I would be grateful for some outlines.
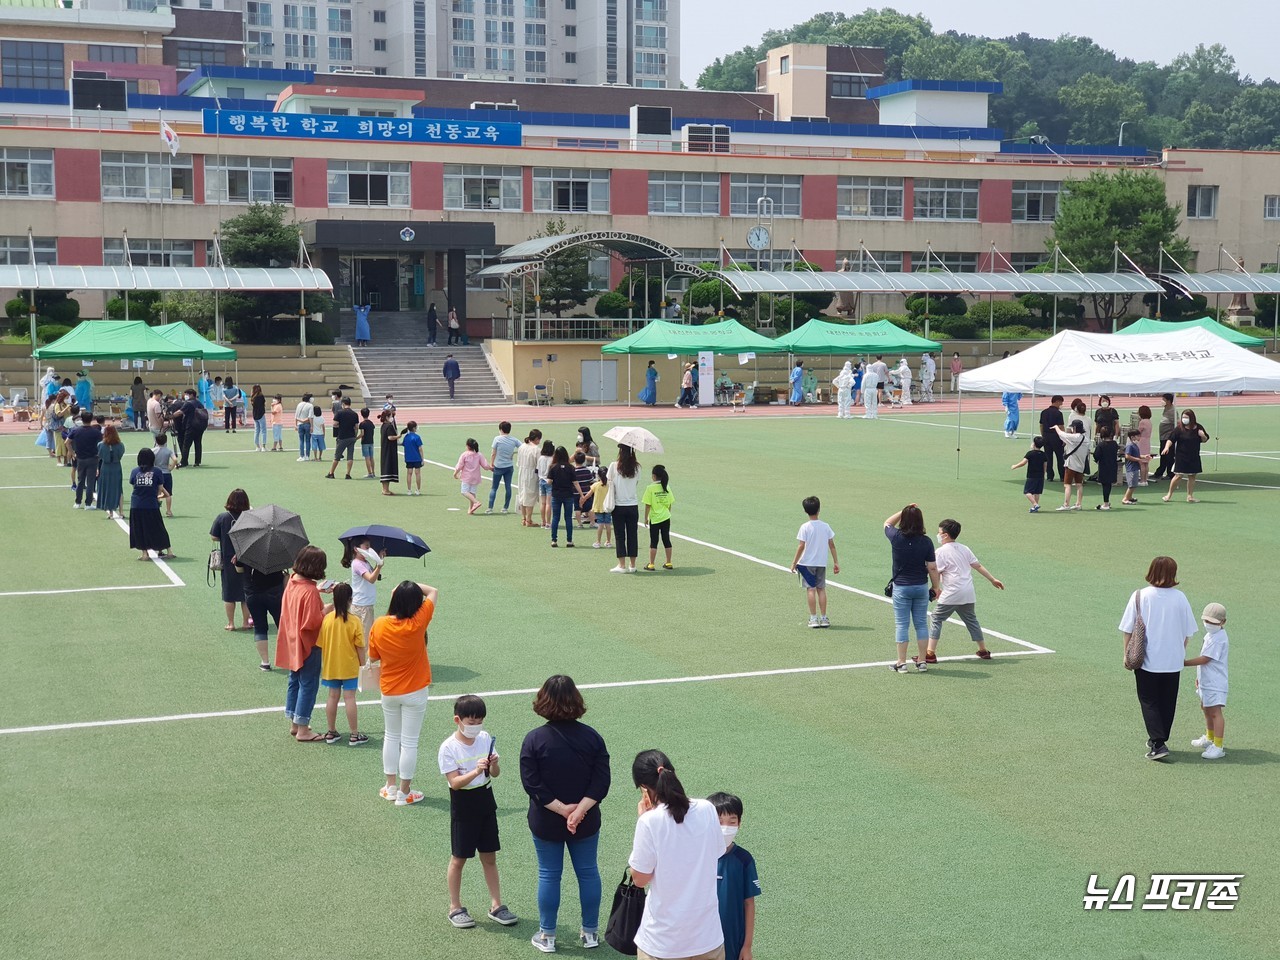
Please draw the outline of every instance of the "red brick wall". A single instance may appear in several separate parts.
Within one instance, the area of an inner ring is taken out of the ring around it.
[[[643,170],[615,169],[612,174],[611,191],[611,210],[614,215],[634,215],[643,216],[648,214],[648,172]]]
[[[443,164],[436,162],[414,162],[411,166],[411,205],[414,210],[439,211],[443,209]]]
[[[58,263],[64,265],[103,265],[103,240],[98,237],[70,237],[64,236],[58,238]]]
[[[101,198],[100,185],[101,179],[99,150],[92,150],[60,148],[54,151],[55,182],[55,196],[58,201],[99,202]]]
[[[307,158],[299,157],[294,159],[294,207],[324,208],[328,206],[327,167],[327,160],[320,158]]]
[[[834,221],[837,215],[837,177],[824,175],[807,175],[803,177],[801,214],[804,219]]]
[[[979,193],[979,220],[983,223],[1010,223],[1012,219],[1012,181],[996,180],[985,180],[980,182]]]

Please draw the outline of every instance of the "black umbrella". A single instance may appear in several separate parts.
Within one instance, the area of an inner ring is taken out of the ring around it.
[[[236,552],[236,561],[238,565],[251,567],[263,573],[275,573],[290,568],[298,551],[310,542],[299,515],[275,505],[268,505],[243,512],[232,527],[229,535]]]
[[[374,551],[384,552],[389,557],[419,558],[430,552],[430,548],[423,539],[398,527],[374,524],[354,527],[340,534],[338,539],[345,544],[347,541],[368,538]]]

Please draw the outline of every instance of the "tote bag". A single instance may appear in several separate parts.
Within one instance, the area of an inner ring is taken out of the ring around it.
[[[1145,660],[1147,640],[1145,623],[1141,614],[1139,592],[1135,592],[1132,598],[1135,609],[1135,621],[1133,629],[1125,646],[1124,661],[1124,668],[1131,671],[1138,669]]]
[[[380,691],[380,682],[381,666],[380,661],[368,661],[360,667],[358,677],[358,691],[363,692],[370,690]]]
[[[644,889],[635,885],[632,880],[628,869],[615,893],[605,932],[605,941],[618,952],[630,956],[636,956],[638,950],[635,941],[643,916],[646,896]]]

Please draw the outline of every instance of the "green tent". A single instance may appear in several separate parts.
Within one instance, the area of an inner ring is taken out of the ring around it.
[[[940,344],[903,330],[887,320],[857,325],[840,324],[814,318],[791,333],[778,338],[777,344],[792,353],[805,355],[888,354],[919,353],[940,350]]]
[[[1193,320],[1173,322],[1143,318],[1116,332],[1120,335],[1170,333],[1197,327],[1203,328],[1228,341],[1243,347],[1264,347],[1267,340],[1246,334],[1224,325],[1208,317]]]
[[[82,322],[56,341],[34,351],[32,356],[37,360],[80,359],[85,360],[143,359],[178,359],[192,356],[189,348],[171,342],[143,321],[86,320]]]
[[[692,355],[704,351],[726,354],[745,353],[770,354],[785,352],[780,340],[772,340],[748,329],[732,318],[699,326],[654,319],[637,332],[603,347],[601,352],[608,354]]]
[[[207,339],[183,321],[178,321],[151,329],[171,343],[184,349],[183,357],[212,361],[236,361],[237,353],[235,349],[217,344]]]

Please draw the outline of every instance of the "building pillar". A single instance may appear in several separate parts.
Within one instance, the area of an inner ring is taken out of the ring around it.
[[[466,251],[461,248],[450,248],[447,252],[447,271],[446,294],[450,305],[457,310],[460,323],[465,323],[467,318],[466,261]],[[442,322],[447,322],[447,318],[441,317]]]

